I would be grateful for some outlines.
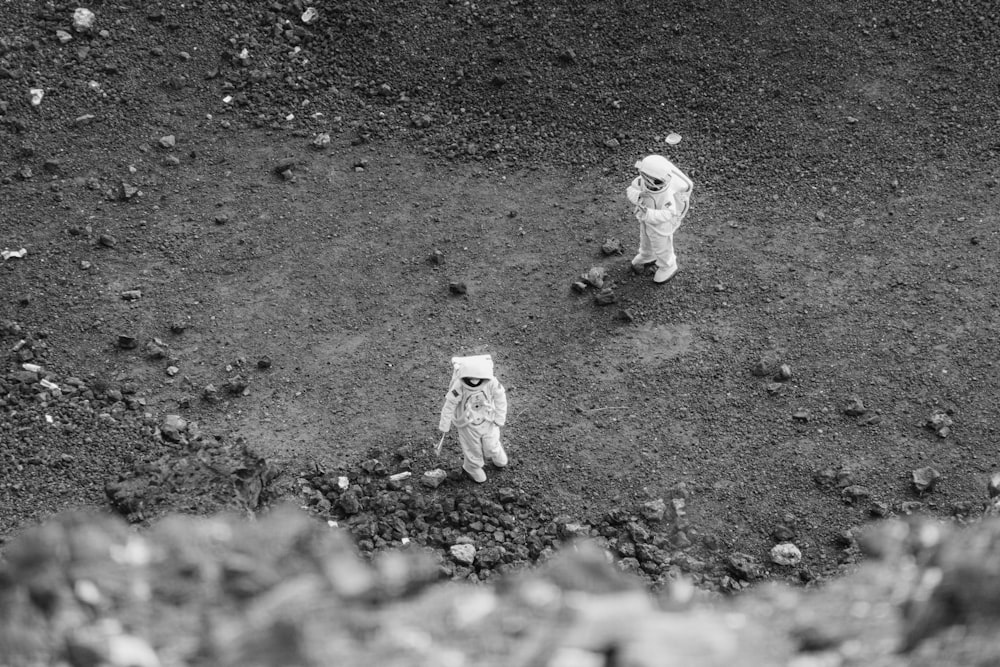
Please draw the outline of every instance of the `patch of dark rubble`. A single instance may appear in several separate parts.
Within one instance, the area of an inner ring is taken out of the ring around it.
[[[658,585],[690,572],[701,583],[712,578],[709,565],[684,552],[693,543],[685,531],[688,527],[684,512],[686,490],[681,484],[671,500],[652,499],[631,510],[615,509],[597,522],[588,523],[570,515],[552,513],[541,500],[513,486],[473,486],[458,470],[448,473],[436,468],[420,474],[406,470],[411,462],[400,453],[384,458],[393,461],[392,469],[405,469],[390,475],[390,467],[375,457],[364,462],[358,470],[334,472],[315,470],[301,476],[301,491],[309,510],[352,532],[363,555],[414,543],[432,548],[439,552],[442,572],[452,578],[480,581],[548,560],[561,542],[581,538],[592,539],[617,556],[615,564],[622,571],[637,574]],[[723,574],[719,584],[739,589],[740,584]]]
[[[64,509],[109,506],[132,523],[145,523],[173,511],[203,514],[226,509],[254,511],[272,500],[278,486],[279,472],[240,439],[203,433],[197,423],[177,415],[155,416],[147,406],[142,386],[127,378],[78,377],[49,370],[50,349],[45,332],[26,332],[16,321],[4,320],[0,322],[0,340],[9,352],[6,372],[0,375],[0,490],[5,507],[5,529],[10,531]]]
[[[728,551],[690,524],[685,512],[691,493],[683,482],[671,488],[665,498],[650,499],[630,508],[617,508],[594,520],[551,511],[542,500],[514,486],[475,485],[458,469],[448,472],[436,468],[417,473],[419,466],[405,449],[367,459],[358,469],[334,471],[315,469],[299,475],[300,496],[305,500],[304,508],[333,526],[345,527],[355,538],[359,551],[367,557],[416,544],[435,551],[442,574],[453,579],[480,582],[545,562],[568,540],[589,540],[602,549],[617,570],[642,579],[651,590],[661,590],[682,579],[707,592],[734,593],[764,581],[782,580],[800,584],[822,583],[829,573],[818,573],[803,565],[792,524],[776,526],[771,536],[774,544],[766,558],[737,551]],[[817,471],[816,483],[852,503],[870,499],[866,491],[863,500],[849,495],[859,489],[849,468]],[[999,473],[991,483],[988,503],[973,506],[970,502],[952,508],[950,521],[963,525],[1000,511],[996,498],[1000,477]],[[863,558],[857,528],[842,532],[835,541],[840,553],[837,575],[845,573]],[[920,515],[926,504],[916,500],[891,504],[874,501],[869,512],[875,519]],[[915,490],[927,489],[918,482],[934,471],[914,470]]]

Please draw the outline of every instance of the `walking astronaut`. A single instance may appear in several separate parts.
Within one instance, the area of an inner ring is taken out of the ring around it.
[[[484,458],[488,456],[494,465],[501,468],[507,465],[508,457],[500,441],[500,427],[505,425],[507,413],[507,401],[505,388],[494,375],[493,361],[489,354],[452,358],[453,370],[452,382],[446,395],[439,422],[439,430],[444,434],[450,430],[451,425],[455,425],[464,457],[463,468],[476,483],[485,483]]]
[[[673,235],[681,225],[688,211],[690,198],[693,187],[692,181],[666,158],[652,153],[634,164],[640,173],[627,188],[626,195],[640,224],[640,241],[638,254],[632,259],[632,268],[640,272],[644,265],[655,261],[657,269],[653,279],[657,283],[665,283],[677,273],[678,266],[673,244]]]

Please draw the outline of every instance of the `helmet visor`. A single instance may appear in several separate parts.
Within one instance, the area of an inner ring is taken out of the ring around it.
[[[655,177],[647,173],[640,171],[640,175],[647,190],[653,192],[657,192],[663,189],[670,181]]]

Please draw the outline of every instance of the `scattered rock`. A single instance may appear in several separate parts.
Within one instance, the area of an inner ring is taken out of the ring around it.
[[[122,181],[119,185],[114,197],[121,201],[127,201],[136,197],[139,193],[139,189],[125,181]]]
[[[862,501],[868,500],[871,496],[870,490],[863,486],[857,485],[852,485],[843,489],[841,493],[842,499],[848,504],[855,505]]]
[[[464,565],[472,565],[476,557],[476,548],[471,544],[457,544],[450,547],[449,551],[453,559],[457,562]]]
[[[618,239],[614,238],[610,238],[605,240],[601,247],[601,252],[604,256],[621,255],[624,251],[622,242]]]
[[[558,59],[559,61],[565,64],[575,64],[577,60],[577,55],[572,48],[568,48],[559,53]]]
[[[167,440],[176,443],[182,442],[189,423],[184,418],[179,415],[173,414],[166,414],[160,425],[160,431],[162,436]]]
[[[855,417],[864,415],[867,411],[861,398],[856,396],[852,396],[843,411],[846,415]]]
[[[617,302],[617,297],[613,289],[609,287],[605,287],[596,294],[594,300],[597,305],[601,306],[613,304]]]
[[[341,494],[338,505],[345,515],[350,516],[356,515],[361,511],[362,507],[359,496],[358,490],[351,488]]]
[[[596,267],[592,267],[580,277],[580,280],[585,283],[598,289],[603,288],[607,277],[607,272],[605,268],[600,266]]]
[[[760,377],[772,377],[777,373],[779,365],[779,360],[774,354],[768,354],[761,357],[754,365],[750,372],[755,376]]]
[[[144,519],[143,513],[145,508],[149,491],[148,481],[142,478],[132,477],[107,482],[104,487],[105,493],[112,507],[129,522],[136,522]]]
[[[918,494],[922,494],[928,492],[932,492],[941,475],[939,471],[932,467],[922,467],[912,471],[912,482],[914,487]]]
[[[726,567],[730,574],[738,579],[745,581],[753,581],[761,577],[763,573],[763,569],[761,565],[754,557],[744,553],[737,552],[728,556],[726,560]]]
[[[817,472],[814,476],[814,480],[820,487],[828,489],[837,488],[842,489],[855,483],[855,477],[853,472],[846,466],[842,466],[838,468],[829,467]]]
[[[640,515],[646,520],[652,522],[659,522],[664,519],[666,510],[666,505],[663,499],[655,499],[643,503],[639,509]]]
[[[949,413],[943,410],[935,410],[925,423],[925,427],[935,432],[941,438],[946,438],[950,433],[950,429],[953,423]]]
[[[176,139],[174,135],[165,135],[159,139],[159,146],[165,149],[169,149],[173,148],[176,144]]]
[[[448,287],[451,294],[456,295],[465,295],[467,292],[467,285],[463,282],[457,281],[449,282]]]
[[[439,487],[447,478],[447,472],[441,469],[434,469],[425,472],[421,478],[421,483],[425,486],[434,489]]]
[[[794,529],[784,524],[779,524],[771,531],[771,536],[777,543],[789,542],[794,539],[796,534]]]
[[[167,354],[165,349],[160,345],[153,341],[148,341],[145,347],[145,351],[148,358],[157,360],[166,358]]]
[[[96,17],[93,11],[84,7],[79,7],[74,10],[72,21],[73,29],[79,33],[88,33],[93,29]]]
[[[232,395],[243,395],[247,393],[249,385],[249,381],[241,375],[235,375],[227,380],[224,386],[227,391]]]
[[[20,324],[12,320],[6,319],[0,321],[0,334],[11,336],[20,336],[23,330]]]
[[[411,117],[411,124],[414,128],[423,129],[430,127],[433,123],[433,117],[427,114],[416,114]]]
[[[801,552],[797,546],[789,542],[776,544],[770,551],[770,560],[776,564],[784,566],[793,566],[798,564],[802,558]]]
[[[877,518],[885,518],[891,516],[891,509],[887,503],[883,501],[873,501],[869,510],[870,516]]]
[[[138,341],[136,337],[129,335],[119,335],[117,339],[117,347],[124,350],[128,350],[135,349],[138,345]]]
[[[296,165],[296,158],[285,158],[275,164],[272,169],[274,173],[284,177],[284,173],[291,173]]]

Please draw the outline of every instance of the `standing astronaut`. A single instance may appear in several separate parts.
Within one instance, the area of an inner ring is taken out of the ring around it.
[[[455,425],[464,457],[463,469],[477,483],[485,483],[484,456],[489,456],[494,465],[500,468],[507,466],[508,457],[500,441],[500,427],[505,425],[507,413],[507,403],[505,387],[495,378],[492,358],[489,354],[463,357],[452,357],[453,376],[441,413],[439,429],[445,435],[451,425]],[[444,438],[443,434],[437,449],[438,454]]]
[[[693,187],[692,181],[666,158],[652,153],[634,164],[640,174],[627,188],[626,195],[640,224],[640,241],[638,254],[632,259],[632,268],[638,272],[647,264],[655,261],[657,269],[653,279],[655,283],[665,283],[677,273],[678,267],[673,245],[673,235],[680,226],[688,211],[690,198]]]

